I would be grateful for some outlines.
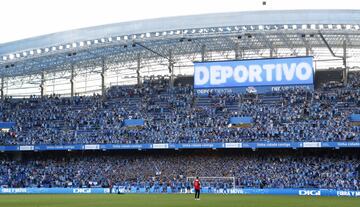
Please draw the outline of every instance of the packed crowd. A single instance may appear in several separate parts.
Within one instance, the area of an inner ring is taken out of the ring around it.
[[[360,184],[360,155],[347,155],[335,154],[331,152],[307,155],[263,153],[235,153],[227,152],[188,153],[166,152],[166,154],[159,153],[137,154],[85,154],[71,154],[67,156],[29,156],[17,160],[11,159],[2,155],[0,173],[0,186],[5,187],[97,187],[124,186],[128,188],[132,186],[148,189],[152,188],[169,187],[175,191],[186,188],[191,184],[187,178],[195,176],[204,177],[235,177],[235,187],[245,188],[326,188],[348,190],[359,190]],[[221,179],[211,182],[203,178],[203,187],[234,187],[231,183]],[[224,186],[225,182],[229,186]]]
[[[360,113],[360,77],[359,73],[353,73],[347,85],[327,84],[323,87],[314,91],[302,89],[295,89],[275,92],[266,95],[221,93],[209,92],[206,97],[195,95],[190,85],[170,87],[166,79],[147,80],[142,86],[119,86],[111,87],[107,92],[105,98],[98,95],[87,97],[62,98],[58,96],[52,96],[41,98],[13,99],[8,98],[0,103],[0,116],[3,121],[11,121],[16,122],[16,126],[7,133],[0,133],[0,145],[29,144],[58,144],[81,143],[184,143],[207,142],[272,141],[360,141],[360,127],[352,125],[347,118],[353,113]],[[249,127],[245,128],[229,128],[229,118],[234,116],[251,116],[255,122]],[[124,127],[122,123],[126,119],[138,119],[145,119],[145,126],[138,128]]]

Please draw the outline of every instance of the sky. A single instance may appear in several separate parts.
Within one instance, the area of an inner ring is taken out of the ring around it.
[[[0,43],[4,43],[17,40],[51,33],[92,26],[129,21],[172,16],[212,13],[242,11],[265,10],[311,9],[360,9],[360,0],[288,0],[175,0],[88,0],[1,0],[0,5]],[[266,1],[266,6],[263,5],[262,1]]]

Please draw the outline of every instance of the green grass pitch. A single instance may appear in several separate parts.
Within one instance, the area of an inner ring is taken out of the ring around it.
[[[96,195],[91,195],[0,195],[0,207],[103,207],[159,207],[360,207],[360,198],[348,197],[315,197],[293,196],[244,195],[201,195],[201,201],[195,201],[193,197],[195,195],[173,194],[150,195],[144,194],[131,194],[119,195],[115,194],[109,195]]]

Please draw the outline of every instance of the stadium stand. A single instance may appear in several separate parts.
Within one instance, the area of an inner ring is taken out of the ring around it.
[[[110,181],[117,186],[124,186],[128,189],[135,189],[147,192],[165,192],[170,186],[171,192],[183,192],[189,184],[185,178],[193,175],[204,176],[230,176],[236,178],[235,187],[260,188],[320,188],[358,190],[360,186],[358,169],[360,165],[360,157],[355,152],[338,150],[335,154],[332,150],[315,152],[303,151],[294,152],[290,151],[275,152],[267,150],[255,152],[247,151],[228,151],[202,152],[191,151],[133,152],[122,153],[116,152],[104,152],[36,154],[31,154],[19,160],[8,155],[1,155],[0,186],[7,187],[108,187]],[[222,188],[226,187],[231,189],[231,183],[219,182],[203,183],[203,187]]]
[[[28,144],[113,143],[188,143],[266,141],[360,141],[360,127],[349,122],[349,116],[360,113],[360,92],[358,88],[360,83],[358,71],[349,76],[349,83],[345,85],[329,82],[313,92],[308,90],[300,89],[273,92],[269,94],[223,94],[209,93],[205,96],[199,96],[194,93],[191,85],[170,87],[167,79],[162,78],[145,82],[142,86],[112,86],[107,92],[106,99],[98,95],[68,98],[56,96],[51,96],[42,98],[34,97],[27,99],[16,99],[8,98],[0,103],[1,119],[5,122],[15,122],[16,126],[1,135],[0,141],[2,145]],[[250,127],[228,127],[230,117],[247,117],[252,118],[253,122]],[[141,126],[133,127],[126,126],[125,122],[132,119],[141,122]]]
[[[48,97],[33,97],[25,99],[6,98],[0,105],[3,130],[0,141],[2,145],[33,144],[130,143],[196,143],[219,142],[270,141],[284,142],[293,141],[360,141],[360,127],[357,123],[356,118],[360,111],[359,72],[351,72],[347,86],[336,82],[325,82],[314,91],[301,89],[283,90],[265,94],[249,94],[209,93],[205,96],[196,95],[191,85],[183,85],[179,81],[178,86],[171,88],[166,78],[145,81],[142,86],[114,86],[108,89],[105,98],[95,94],[91,96],[79,96],[71,98],[53,95]],[[338,150],[336,154],[328,150],[306,151],[297,152],[284,150],[275,153],[271,150],[258,152],[221,150],[218,152],[190,151],[121,152],[77,152],[66,154],[50,152],[23,154],[18,158],[10,153],[1,153],[0,184],[1,188],[22,188],[26,187],[45,188],[51,187],[84,188],[109,187],[110,183],[115,186],[123,186],[129,192],[183,192],[191,185],[186,178],[196,175],[203,177],[235,177],[235,184],[221,180],[212,182],[203,182],[203,187],[210,189],[245,188],[278,188],[359,190],[360,164],[358,153],[348,150]]]

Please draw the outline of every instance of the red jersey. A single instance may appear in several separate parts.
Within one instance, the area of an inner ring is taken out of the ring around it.
[[[194,182],[194,189],[196,190],[200,190],[200,180],[199,179],[195,179]]]

